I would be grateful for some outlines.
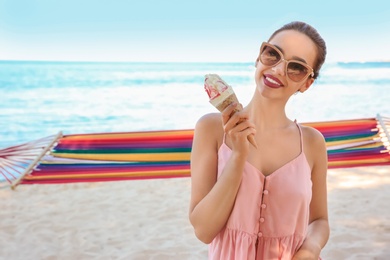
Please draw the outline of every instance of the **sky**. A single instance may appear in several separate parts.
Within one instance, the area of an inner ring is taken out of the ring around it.
[[[245,0],[233,1],[196,0],[66,0],[0,0],[0,60],[98,61],[187,62],[252,62],[257,56],[261,42],[266,41],[272,32],[288,22],[296,20],[304,21],[315,27],[326,41],[328,49],[327,61],[390,61],[390,1],[386,0],[377,1],[343,0],[309,1],[305,0],[291,1],[249,1]]]

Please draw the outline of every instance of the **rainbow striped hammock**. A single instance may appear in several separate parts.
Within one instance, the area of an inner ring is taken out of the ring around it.
[[[190,157],[193,134],[193,130],[172,130],[168,131],[154,131],[111,133],[77,134],[63,136],[61,132],[53,136],[0,150],[0,172],[13,189],[19,184],[66,183],[127,180],[184,177],[190,177]],[[327,144],[329,168],[337,168],[379,165],[390,165],[390,139],[389,134],[390,118],[378,116],[374,118],[304,123],[317,129],[324,135]]]

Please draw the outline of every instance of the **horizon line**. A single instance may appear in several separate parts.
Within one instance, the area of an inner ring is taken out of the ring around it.
[[[166,61],[162,60],[150,61],[144,60],[146,61],[138,60],[140,61],[130,60],[126,61],[120,60],[53,60],[49,59],[45,60],[27,59],[0,59],[0,62],[22,62],[41,63],[39,62],[46,63],[210,63],[237,63],[248,64],[255,63],[252,61]],[[346,60],[344,61],[325,61],[325,64],[340,63],[390,63],[390,60],[367,60],[363,61],[359,60]]]

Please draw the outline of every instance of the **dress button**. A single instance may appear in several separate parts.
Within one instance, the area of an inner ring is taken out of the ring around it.
[[[262,223],[266,220],[264,218],[260,218],[260,222]]]
[[[262,232],[259,232],[258,235],[258,237],[262,237],[263,236]]]
[[[266,208],[266,204],[262,204],[261,207],[261,208],[265,209]]]
[[[264,190],[263,193],[263,194],[267,195],[269,193],[268,190]]]

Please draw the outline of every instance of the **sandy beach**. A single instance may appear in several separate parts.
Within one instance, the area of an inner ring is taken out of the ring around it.
[[[196,239],[188,220],[188,205],[190,193],[190,178],[174,179],[72,184],[60,185],[20,185],[15,192],[2,183],[0,189],[0,259],[177,259],[207,259],[207,246]],[[390,210],[389,206],[390,192],[390,167],[365,167],[359,168],[328,170],[329,206],[331,237],[322,254],[322,258],[330,260],[361,259],[390,259]]]

